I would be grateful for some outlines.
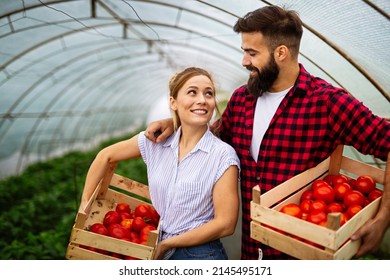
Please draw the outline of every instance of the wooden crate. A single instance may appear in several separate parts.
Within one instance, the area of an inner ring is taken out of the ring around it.
[[[350,236],[368,220],[377,213],[381,197],[373,201],[340,227],[340,214],[328,214],[327,228],[284,214],[279,211],[283,206],[289,203],[299,203],[299,199],[302,193],[309,188],[313,181],[324,177],[328,174],[344,174],[350,177],[356,177],[362,175],[371,175],[379,185],[390,188],[390,153],[387,162],[386,171],[380,169],[343,156],[343,146],[339,146],[330,157],[315,167],[303,172],[261,195],[259,185],[253,188],[250,213],[251,217],[251,238],[285,253],[299,259],[350,259],[357,253],[361,240],[351,241]],[[309,241],[304,243],[302,239]]]
[[[149,203],[150,197],[148,186],[119,175],[115,173],[116,164],[110,166],[110,167],[89,201],[85,209],[80,209],[76,217],[75,223],[72,230],[66,254],[66,258],[72,260],[111,260],[119,259],[110,255],[93,251],[82,247],[87,246],[92,247],[97,249],[135,258],[148,260],[153,258],[158,238],[158,229],[150,232],[147,245],[143,245],[130,242],[98,234],[88,231],[88,227],[97,222],[102,222],[106,212],[110,210],[115,210],[117,203],[124,202],[129,204],[132,211],[134,211],[135,207],[141,203]],[[123,190],[128,193],[120,191]]]

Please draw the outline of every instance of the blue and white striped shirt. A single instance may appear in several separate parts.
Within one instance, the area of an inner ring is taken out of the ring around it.
[[[236,165],[240,169],[239,160],[235,151],[232,147],[215,136],[208,130],[190,153],[179,162],[178,158],[179,142],[181,130],[180,128],[161,144],[156,144],[146,138],[143,131],[139,134],[138,143],[142,157],[147,166],[148,182],[152,203],[157,211],[160,215],[160,230],[166,233],[163,239],[180,234],[197,227],[213,219],[214,211],[212,196],[213,186],[223,174],[231,165]]]

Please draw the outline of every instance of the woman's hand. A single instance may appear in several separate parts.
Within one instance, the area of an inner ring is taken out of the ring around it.
[[[162,260],[166,252],[169,248],[165,246],[165,239],[157,244],[156,251],[153,257],[154,260]]]

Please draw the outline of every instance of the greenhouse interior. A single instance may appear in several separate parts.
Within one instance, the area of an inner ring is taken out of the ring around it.
[[[222,106],[227,103],[234,90],[248,81],[248,70],[242,66],[243,52],[241,45],[241,35],[232,30],[238,18],[255,9],[271,5],[282,6],[297,12],[303,23],[303,35],[298,59],[310,73],[346,90],[369,108],[376,115],[390,121],[390,64],[388,53],[390,42],[390,1],[386,0],[304,0],[246,1],[222,0],[0,0],[0,191],[1,203],[0,226],[2,234],[0,241],[0,259],[64,259],[70,235],[78,209],[85,177],[90,163],[101,148],[145,129],[150,122],[170,117],[168,82],[173,74],[189,66],[205,67],[216,80],[216,98]],[[147,185],[143,160],[119,167],[116,172]],[[343,150],[346,156],[382,170],[386,169],[386,162],[368,155],[364,155],[347,145]],[[224,239],[230,259],[240,259],[240,220],[234,234]],[[389,229],[377,253],[365,258],[390,259],[390,234]]]

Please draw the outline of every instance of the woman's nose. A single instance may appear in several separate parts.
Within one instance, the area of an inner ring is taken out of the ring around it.
[[[204,94],[202,93],[203,94],[199,94],[197,100],[198,103],[205,103],[205,99],[206,101]]]

